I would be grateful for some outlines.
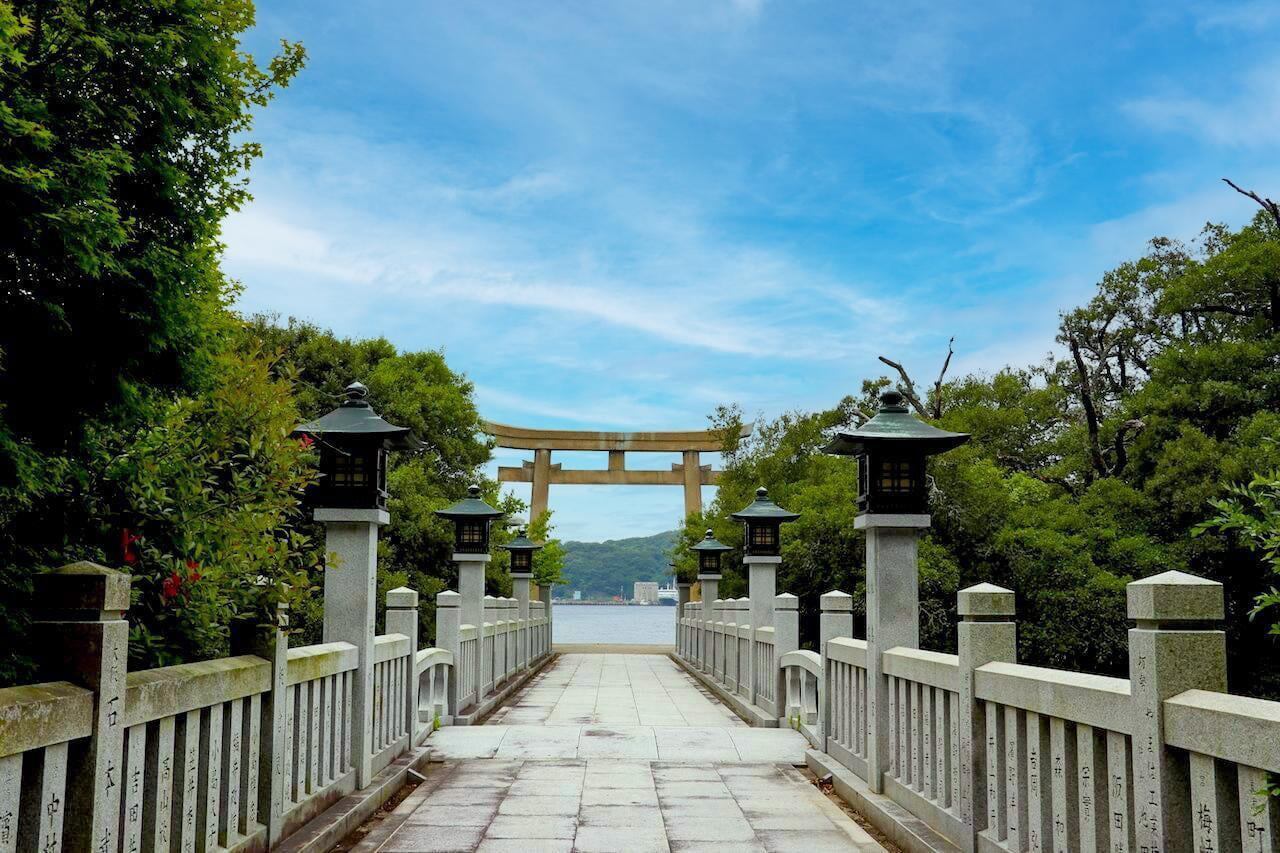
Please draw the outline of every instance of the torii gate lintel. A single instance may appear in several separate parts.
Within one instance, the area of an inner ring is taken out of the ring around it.
[[[539,517],[547,508],[549,485],[554,484],[635,485],[683,485],[685,515],[701,511],[701,486],[716,484],[722,472],[700,462],[700,452],[719,452],[723,446],[723,433],[712,430],[668,432],[607,432],[564,430],[537,430],[485,421],[485,430],[501,448],[534,450],[534,460],[518,467],[504,466],[498,470],[498,482],[527,482],[532,484],[530,519]],[[604,470],[565,469],[551,460],[552,450],[573,451],[600,451],[609,453],[608,469]],[[626,452],[677,452],[682,454],[682,462],[672,464],[670,471],[652,470],[628,470],[625,466]],[[752,426],[744,425],[739,437],[750,435]]]

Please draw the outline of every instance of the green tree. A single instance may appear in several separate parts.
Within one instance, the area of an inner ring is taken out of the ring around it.
[[[403,584],[420,593],[420,630],[424,642],[434,642],[435,594],[457,585],[452,526],[433,513],[464,497],[470,483],[481,484],[486,502],[513,516],[523,505],[511,496],[501,497],[496,483],[483,477],[482,467],[490,458],[491,442],[483,436],[483,424],[473,400],[473,386],[466,377],[451,370],[440,351],[400,352],[386,339],[344,340],[314,325],[293,320],[281,325],[272,317],[257,316],[246,321],[239,335],[283,354],[277,371],[294,377],[299,410],[304,419],[315,419],[335,407],[345,386],[356,379],[368,385],[373,408],[386,420],[411,429],[424,448],[391,453],[387,478],[391,523],[380,533],[378,595]],[[506,554],[498,547],[513,534],[496,525],[492,539],[495,557],[487,568],[487,592],[496,595],[511,594]],[[304,638],[319,638],[319,602],[313,602],[311,610],[299,619]]]
[[[229,368],[223,359],[233,323],[225,306],[234,294],[219,271],[219,227],[224,216],[247,198],[246,169],[260,151],[247,135],[252,115],[302,67],[302,47],[288,43],[264,68],[240,48],[239,36],[254,23],[251,0],[138,0],[93,4],[59,0],[0,1],[0,315],[0,519],[0,635],[0,682],[29,680],[30,662],[22,654],[31,573],[85,555],[119,560],[118,530],[108,531],[88,514],[111,488],[101,452],[105,435],[119,450],[173,416],[171,406],[188,406],[204,394],[220,394]]]

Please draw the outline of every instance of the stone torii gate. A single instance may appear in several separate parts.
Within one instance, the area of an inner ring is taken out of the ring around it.
[[[722,471],[700,464],[700,452],[719,452],[724,444],[720,431],[612,432],[532,429],[485,421],[485,432],[493,437],[499,447],[534,451],[534,460],[519,467],[499,467],[498,482],[523,482],[532,484],[530,520],[537,519],[547,508],[550,484],[627,485],[666,485],[683,486],[685,515],[701,510],[701,486],[716,484]],[[609,453],[608,470],[567,470],[552,461],[552,451],[602,451]],[[625,469],[626,452],[676,452],[682,454],[682,462],[672,464],[670,471]],[[750,436],[752,428],[744,425],[740,437]]]

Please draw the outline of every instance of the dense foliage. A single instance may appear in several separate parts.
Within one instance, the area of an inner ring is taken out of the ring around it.
[[[897,378],[921,414],[944,428],[972,433],[971,442],[931,463],[933,529],[921,544],[922,641],[929,648],[953,647],[955,592],[962,586],[989,580],[1018,592],[1020,656],[1025,662],[1117,674],[1126,668],[1125,582],[1173,568],[1220,580],[1226,587],[1232,689],[1269,696],[1280,695],[1276,640],[1250,612],[1274,599],[1266,546],[1258,554],[1221,529],[1239,529],[1265,544],[1267,484],[1256,482],[1231,505],[1219,504],[1229,520],[1201,536],[1191,534],[1235,484],[1280,464],[1280,264],[1280,225],[1264,213],[1239,231],[1209,225],[1193,246],[1157,238],[1144,256],[1106,273],[1088,304],[1063,316],[1059,336],[1063,355],[1032,367],[946,381],[920,394],[905,371]],[[706,518],[690,518],[676,552],[684,575],[693,575],[688,548],[708,524],[722,541],[738,546],[742,535],[726,515],[748,503],[755,486],[766,485],[778,502],[804,515],[784,530],[784,562],[779,587],[801,595],[804,636],[814,636],[817,595],[835,587],[862,596],[864,572],[863,538],[853,530],[854,463],[818,452],[830,433],[858,425],[874,408],[874,394],[891,380],[881,377],[826,412],[788,414],[762,425],[744,442],[733,438],[742,413],[725,407],[711,418],[726,434],[726,474]],[[725,595],[741,595],[746,587],[734,559],[726,559]]]
[[[247,198],[247,168],[260,150],[246,135],[253,113],[297,72],[305,57],[300,45],[286,43],[264,68],[240,49],[239,36],[254,22],[251,0],[127,0],[106,4],[0,0],[0,314],[0,585],[0,684],[35,679],[27,630],[32,575],[83,558],[133,574],[130,655],[134,668],[226,655],[235,621],[264,622],[282,598],[294,607],[299,643],[319,637],[324,538],[299,501],[315,474],[316,453],[288,435],[295,426],[332,408],[339,390],[354,378],[366,382],[381,413],[415,431],[425,449],[395,456],[390,476],[392,524],[380,540],[380,590],[407,583],[422,593],[424,639],[433,635],[434,594],[454,582],[449,529],[431,513],[462,496],[489,457],[468,384],[437,352],[401,353],[384,340],[346,341],[310,326],[241,319],[231,308],[236,291],[219,270],[221,220]],[[490,593],[509,593],[504,551],[491,565]],[[554,541],[541,558],[541,575],[554,581],[559,565]],[[486,497],[512,513],[522,508],[487,482]]]
[[[649,536],[626,538],[601,542],[586,542],[568,541],[564,543],[564,595],[569,595],[574,591],[580,591],[584,599],[610,599],[615,596],[630,598],[633,592],[633,584],[638,581],[664,582],[670,578],[669,555],[676,533],[669,531]]]
[[[218,269],[220,220],[245,199],[244,171],[259,149],[243,135],[256,108],[289,81],[304,59],[300,45],[288,44],[265,68],[239,49],[239,36],[254,20],[250,0],[126,0],[96,5],[71,0],[9,0],[0,4],[0,681],[20,680],[30,675],[24,621],[32,571],[84,556],[130,566],[142,575],[139,597],[164,596],[162,576],[247,578],[263,562],[290,574],[300,567],[262,553],[272,539],[291,541],[292,519],[286,497],[300,481],[296,450],[274,431],[287,418],[288,390],[265,379],[260,355],[238,351],[227,342],[235,323],[224,306],[233,294]],[[201,652],[220,642],[206,627],[168,620],[170,611],[150,598],[140,608],[134,657],[152,663]],[[215,608],[240,592],[190,593],[192,607]],[[197,506],[223,515],[177,533],[175,522],[197,518]],[[256,527],[268,536],[223,546],[221,540]],[[199,450],[184,461],[174,450],[192,440]],[[244,415],[240,435],[232,435],[234,416]]]

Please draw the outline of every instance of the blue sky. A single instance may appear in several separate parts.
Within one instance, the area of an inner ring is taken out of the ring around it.
[[[1058,313],[1087,299],[1103,270],[1139,253],[1152,235],[1192,237],[1207,219],[1242,224],[1253,209],[1218,181],[1223,175],[1272,195],[1280,191],[1280,3],[880,3],[743,0],[479,3],[263,0],[247,48],[266,57],[280,38],[301,39],[311,55],[307,69],[255,123],[266,154],[251,174],[255,200],[227,223],[225,268],[245,286],[240,308],[303,317],[350,336],[383,335],[404,349],[443,348],[452,367],[469,375],[483,415],[499,422],[553,428],[700,429],[716,404],[736,402],[750,415],[826,407],[882,371],[877,354],[903,361],[919,380],[936,374],[949,337],[956,336],[954,371],[986,371],[1037,361],[1052,348]],[[564,486],[551,489],[559,535],[591,541],[673,528],[683,506],[678,488]],[[603,457],[566,453],[565,466],[605,467]],[[632,455],[630,467],[665,467],[674,459]],[[528,455],[500,450],[496,462],[515,464]]]

